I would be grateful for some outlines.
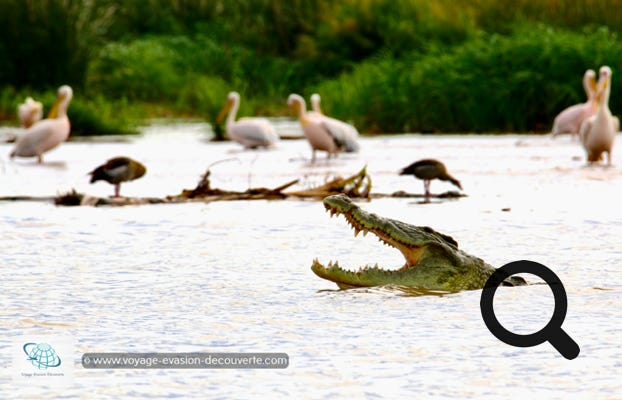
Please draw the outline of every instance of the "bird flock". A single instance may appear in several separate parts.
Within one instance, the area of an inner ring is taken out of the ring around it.
[[[572,105],[561,112],[554,119],[551,134],[553,138],[561,134],[571,134],[573,140],[578,136],[588,163],[602,161],[605,154],[608,166],[612,164],[612,148],[620,126],[618,117],[613,116],[609,108],[612,74],[611,67],[601,66],[596,80],[596,73],[589,68],[583,75],[583,85],[588,99],[584,103]],[[58,89],[56,101],[44,120],[42,103],[28,97],[18,108],[17,112],[23,131],[16,141],[9,157],[36,157],[39,163],[43,163],[43,154],[59,145],[68,139],[72,127],[67,113],[73,95],[71,87],[64,85]],[[316,93],[310,97],[312,110],[307,110],[304,98],[292,92],[287,99],[287,104],[297,115],[303,133],[311,148],[311,163],[316,162],[316,151],[325,151],[328,160],[342,152],[357,152],[361,149],[358,141],[359,133],[353,125],[328,116],[322,112],[320,95]],[[269,119],[256,117],[236,118],[240,103],[240,94],[233,91],[228,94],[225,104],[215,120],[218,124],[226,117],[226,133],[229,138],[248,149],[265,148],[277,145],[279,136]],[[144,177],[147,169],[143,164],[128,157],[116,157],[90,171],[91,184],[101,179],[114,185],[114,196],[120,196],[120,183]],[[429,201],[431,180],[436,179],[448,181],[462,190],[461,183],[448,173],[444,163],[433,159],[421,159],[401,169],[399,175],[411,175],[424,181],[425,199]]]
[[[585,71],[583,83],[587,96],[587,102],[568,107],[555,117],[552,133],[553,137],[565,133],[570,133],[574,139],[578,134],[581,143],[586,153],[586,158],[589,163],[594,163],[603,159],[603,153],[607,158],[607,164],[612,165],[612,157],[611,153],[616,135],[619,130],[619,121],[618,117],[613,116],[609,108],[609,100],[611,87],[612,71],[609,66],[603,66],[599,69],[598,80],[596,82],[596,73],[592,70]]]

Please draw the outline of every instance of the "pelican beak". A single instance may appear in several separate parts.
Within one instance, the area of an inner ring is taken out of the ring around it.
[[[224,118],[227,114],[231,108],[233,104],[233,102],[228,100],[221,110],[216,118],[216,123],[220,123]]]
[[[590,76],[589,79],[588,84],[593,93],[594,93],[597,91],[598,87],[597,82],[595,76]]]
[[[54,103],[48,114],[47,119],[52,119],[57,118],[58,114],[58,110],[65,96],[63,93],[60,93]]]
[[[601,99],[607,88],[609,83],[609,77],[603,77],[599,82],[598,89],[595,96],[598,102]]]
[[[290,98],[287,103],[289,108],[292,110],[293,115],[298,116],[301,114],[301,110],[302,108],[299,102],[295,101],[295,100]]]

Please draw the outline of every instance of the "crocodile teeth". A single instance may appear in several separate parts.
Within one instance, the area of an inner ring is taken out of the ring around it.
[[[358,235],[361,231],[361,230],[355,227],[353,227],[354,231],[354,236],[357,237]]]

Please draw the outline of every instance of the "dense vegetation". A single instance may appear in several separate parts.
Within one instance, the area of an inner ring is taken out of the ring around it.
[[[431,132],[543,131],[550,128],[554,115],[568,105],[585,100],[580,80],[585,69],[607,64],[614,70],[611,107],[615,114],[622,110],[616,95],[622,88],[616,73],[622,62],[622,45],[616,35],[622,25],[621,0],[466,0],[457,5],[453,0],[245,0],[129,0],[122,2],[107,0],[40,0],[35,2],[0,0],[0,120],[14,120],[16,105],[30,94],[51,105],[56,87],[66,83],[74,87],[75,96],[69,111],[75,134],[124,132],[141,118],[159,116],[194,116],[212,120],[230,89],[242,93],[241,114],[287,115],[285,99],[293,91],[307,96],[316,90],[323,95],[323,107],[335,116],[354,121],[363,131],[386,132],[418,131]]]

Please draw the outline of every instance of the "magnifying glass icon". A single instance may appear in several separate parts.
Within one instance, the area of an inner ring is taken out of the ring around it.
[[[561,327],[567,312],[567,297],[564,287],[557,275],[547,267],[534,261],[522,260],[508,263],[495,271],[489,278],[483,289],[480,301],[480,306],[483,319],[490,332],[500,340],[510,345],[518,347],[528,347],[535,346],[547,341],[565,358],[571,360],[579,355],[580,349],[578,345]],[[518,273],[528,273],[538,276],[544,280],[553,292],[555,304],[553,315],[547,325],[535,333],[523,335],[514,333],[506,329],[501,325],[494,312],[493,305],[493,298],[498,287],[506,278]]]

